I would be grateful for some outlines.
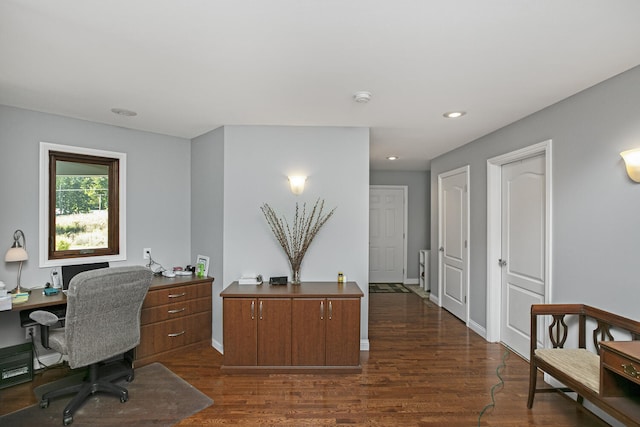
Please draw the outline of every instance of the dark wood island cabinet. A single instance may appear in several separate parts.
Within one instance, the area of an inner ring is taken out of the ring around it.
[[[246,372],[341,372],[354,373],[361,372],[360,359],[360,306],[363,293],[355,282],[340,284],[336,282],[304,282],[300,285],[240,285],[235,281],[219,294],[223,299],[223,317],[224,363],[220,369],[227,371]]]

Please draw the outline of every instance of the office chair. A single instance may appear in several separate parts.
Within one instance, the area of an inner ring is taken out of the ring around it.
[[[118,396],[123,403],[128,400],[128,390],[112,382],[125,377],[130,382],[134,377],[131,354],[118,362],[123,367],[114,371],[115,359],[137,346],[140,341],[140,318],[141,308],[152,278],[152,271],[143,267],[117,267],[87,271],[76,275],[70,282],[67,295],[67,308],[64,328],[53,328],[59,321],[55,314],[41,310],[31,313],[30,317],[41,325],[41,338],[43,346],[54,350],[66,356],[71,369],[89,367],[88,376],[83,383],[48,392],[41,397],[40,406],[45,409],[49,403],[49,399],[78,392],[63,410],[63,424],[67,425],[73,422],[73,414],[89,396],[97,392],[104,392]]]

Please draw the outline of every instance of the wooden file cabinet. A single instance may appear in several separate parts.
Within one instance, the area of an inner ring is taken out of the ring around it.
[[[162,356],[177,354],[187,347],[202,343],[211,341],[212,310],[211,288],[213,278],[197,278],[193,276],[178,276],[174,278],[154,277],[142,307],[141,318],[141,343],[136,349],[136,366],[142,366],[156,361]]]
[[[363,295],[358,286],[352,282],[342,285],[332,282],[310,282],[295,286],[240,285],[236,281],[222,292],[223,306],[224,362],[222,369],[226,371],[259,372],[269,371],[278,372],[286,371],[293,372],[360,372],[360,300]]]

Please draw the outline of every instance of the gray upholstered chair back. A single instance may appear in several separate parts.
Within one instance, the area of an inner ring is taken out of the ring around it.
[[[65,326],[65,343],[70,367],[74,368],[96,363],[125,352],[137,346],[140,341],[140,320],[141,308],[152,278],[152,271],[143,267],[136,266],[99,269],[80,273],[71,280],[67,294],[67,308]]]

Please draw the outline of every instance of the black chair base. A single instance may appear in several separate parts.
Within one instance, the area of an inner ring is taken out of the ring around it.
[[[119,397],[122,404],[128,400],[128,389],[112,383],[123,378],[130,382],[133,380],[134,376],[133,368],[130,360],[125,356],[125,360],[113,363],[106,363],[102,362],[93,364],[89,366],[88,376],[81,383],[48,392],[43,395],[40,402],[40,408],[48,408],[50,399],[75,393],[76,394],[63,410],[63,425],[70,425],[73,421],[73,415],[85,402],[88,397],[98,392],[110,394]]]

